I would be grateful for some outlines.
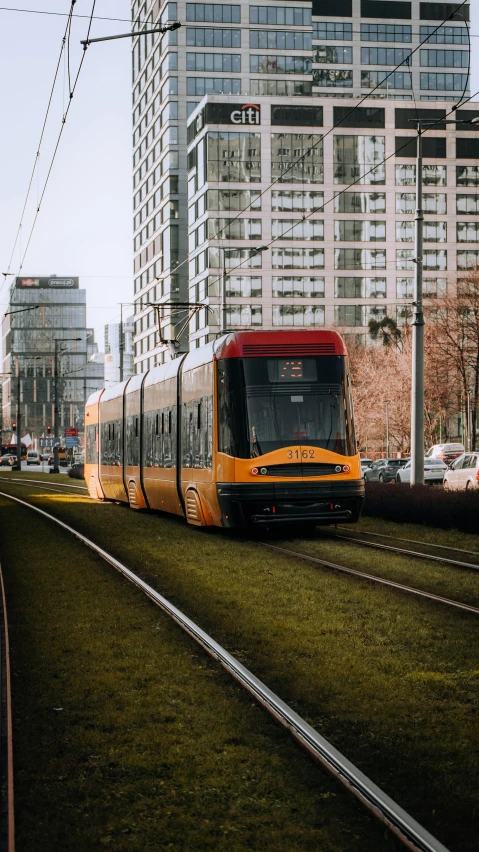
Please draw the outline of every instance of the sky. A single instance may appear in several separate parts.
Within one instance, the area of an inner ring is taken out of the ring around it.
[[[80,276],[80,285],[87,290],[87,323],[94,328],[99,349],[103,349],[103,328],[106,322],[119,321],[119,303],[133,301],[131,76],[130,39],[93,44],[87,50],[51,174],[22,269],[22,275]],[[4,116],[0,136],[0,272],[18,272],[68,101],[68,66],[62,61],[24,221],[10,267],[10,260],[34,163],[67,19],[60,14],[46,15],[7,10],[0,6],[0,115]],[[96,0],[95,15],[125,20],[93,20],[91,38],[129,32],[130,0]],[[85,38],[93,0],[76,0],[75,15],[86,15],[73,20],[70,42],[70,75],[74,79],[83,53],[80,40]],[[479,91],[479,2],[471,3],[472,64],[471,92]],[[67,14],[70,0],[10,0],[9,7]],[[8,286],[0,274],[0,314],[4,313],[8,300]]]

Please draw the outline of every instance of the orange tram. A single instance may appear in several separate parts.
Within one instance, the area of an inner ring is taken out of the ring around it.
[[[86,439],[85,478],[92,498],[126,502],[134,509],[155,509],[185,517],[191,525],[239,528],[254,525],[310,525],[359,520],[365,492],[355,438],[347,354],[343,340],[335,331],[293,330],[289,331],[252,331],[231,333],[145,373],[91,395],[86,404]]]

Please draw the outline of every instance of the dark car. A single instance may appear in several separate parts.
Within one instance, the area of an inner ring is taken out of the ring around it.
[[[9,454],[4,454],[1,458],[0,462],[1,466],[7,466],[12,467],[17,461],[17,457],[13,455]]]
[[[84,462],[73,462],[68,472],[68,477],[75,478],[83,480],[84,478]]]
[[[398,469],[405,465],[408,459],[392,458],[377,459],[364,473],[364,478],[366,482],[373,481],[385,482],[385,483],[397,481],[396,480]]]

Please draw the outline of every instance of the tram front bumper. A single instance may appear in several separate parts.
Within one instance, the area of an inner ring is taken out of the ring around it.
[[[364,497],[364,484],[362,480],[300,482],[280,483],[217,483],[217,492],[223,527],[232,528],[253,525],[265,525],[310,522],[321,524],[331,524],[343,521],[356,522],[360,518]]]

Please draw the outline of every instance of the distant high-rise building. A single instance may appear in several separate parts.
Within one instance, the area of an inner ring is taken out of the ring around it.
[[[181,28],[163,35],[138,36],[133,43],[133,130],[135,365],[140,372],[170,357],[166,341],[179,334],[189,316],[183,308],[174,309],[175,302],[206,298],[223,263],[210,240],[232,217],[237,225],[222,231],[219,239],[233,259],[258,244],[259,233],[253,212],[251,183],[260,185],[261,192],[276,178],[283,192],[291,192],[291,207],[284,201],[277,213],[296,215],[298,223],[313,202],[303,194],[314,184],[321,190],[320,172],[277,176],[278,164],[294,163],[310,146],[308,141],[325,133],[317,119],[310,123],[303,112],[292,118],[292,106],[324,107],[330,134],[334,109],[334,128],[357,143],[342,141],[357,165],[345,161],[344,180],[336,171],[334,192],[344,189],[366,170],[369,154],[355,149],[377,133],[368,117],[347,117],[362,96],[398,101],[403,110],[423,101],[435,101],[442,114],[469,91],[469,3],[431,3],[420,0],[286,0],[257,4],[136,1],[132,3],[134,27],[181,22]],[[191,145],[205,116],[201,109],[187,139],[187,120],[205,96],[210,96],[206,147]],[[189,330],[200,344],[220,331],[221,322],[198,312]],[[261,307],[271,290],[255,281],[253,293],[244,282],[230,282],[230,292]],[[414,123],[394,119],[392,110],[387,113],[395,122],[377,135],[388,145],[384,158],[394,154],[394,130],[401,130],[401,136],[413,135]],[[295,259],[289,268],[297,275],[310,276],[309,267],[302,264],[297,234],[286,234],[281,242]],[[392,243],[396,211],[413,218],[403,199],[396,209],[390,193],[383,217]],[[230,120],[229,104],[234,107],[261,105],[261,131],[250,124],[245,113]],[[267,98],[274,107],[275,143],[271,143],[264,123],[270,120]],[[331,307],[338,306],[337,317],[347,318],[338,297],[325,284]],[[429,159],[438,167],[447,168],[441,145]],[[225,114],[212,119],[212,101],[224,104]],[[152,302],[165,304],[159,330]],[[349,228],[338,225],[336,240],[346,240]],[[270,219],[269,194],[262,199],[263,213]],[[183,330],[178,349],[183,352],[189,342]],[[263,327],[272,321],[270,308],[262,314]],[[197,175],[204,175],[204,192],[198,192]],[[478,159],[473,139],[467,156]],[[455,185],[452,161],[447,186]],[[225,318],[236,326],[238,311]],[[325,163],[324,174],[331,179],[331,163]],[[455,220],[448,223],[448,240],[455,228]],[[361,191],[375,191],[363,179]],[[303,230],[304,241],[319,238]],[[429,40],[408,59],[409,55],[429,36]],[[260,309],[250,324],[259,324]],[[250,314],[241,312],[241,326]],[[367,293],[367,283],[356,288]],[[370,232],[367,240],[381,239]],[[340,163],[339,140],[335,156]],[[217,195],[220,187],[230,194]],[[451,141],[447,156],[453,157]],[[321,298],[316,289],[313,302]],[[387,183],[394,185],[392,172]]]
[[[134,317],[130,316],[123,323],[123,339],[121,339],[121,323],[110,323],[106,325],[104,329],[105,351],[105,386],[121,381],[130,377],[134,374],[134,363],[133,359],[134,355],[133,341],[134,327]],[[123,358],[120,350],[123,345]]]
[[[50,428],[53,435],[54,420],[55,383],[60,436],[67,427],[77,428],[81,439],[84,428],[84,403],[89,394],[104,386],[104,366],[95,360],[97,351],[93,330],[86,327],[86,291],[79,288],[79,278],[51,276],[17,277],[11,288],[9,305],[2,323],[3,424],[4,429],[16,421],[18,377],[20,386],[21,431],[37,439]]]

